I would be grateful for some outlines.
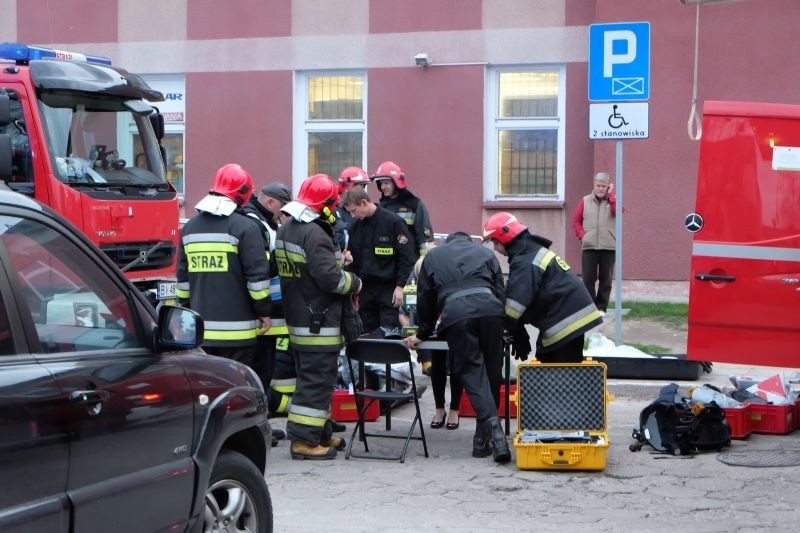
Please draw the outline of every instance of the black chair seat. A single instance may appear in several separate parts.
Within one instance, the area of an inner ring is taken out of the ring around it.
[[[404,462],[410,440],[420,440],[423,445],[425,458],[429,457],[418,399],[424,388],[417,389],[413,368],[413,362],[410,351],[400,340],[360,338],[351,342],[346,346],[346,351],[349,367],[353,369],[353,362],[357,363],[359,370],[359,378],[354,390],[358,415],[358,419],[347,448],[346,459],[353,457],[370,459],[393,460]],[[393,403],[414,401],[415,416],[406,432],[391,431],[391,407],[382,413],[385,417],[385,432],[366,432],[365,417],[367,406],[376,401]],[[370,452],[367,437],[393,439],[401,439],[405,440],[402,452],[398,455],[382,455]],[[378,391],[365,389],[365,364],[385,364],[386,390]],[[408,373],[411,377],[411,387],[399,393],[393,390],[394,381],[391,370],[393,364],[408,364]],[[364,447],[364,453],[353,452],[353,447],[357,433]],[[418,425],[420,437],[414,436],[415,429]]]

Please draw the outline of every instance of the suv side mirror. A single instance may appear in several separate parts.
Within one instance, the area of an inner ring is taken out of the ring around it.
[[[158,323],[155,333],[157,351],[165,351],[169,349],[183,350],[195,348],[203,344],[204,324],[202,317],[197,313],[189,309],[177,306],[163,305],[159,308],[158,317]]]

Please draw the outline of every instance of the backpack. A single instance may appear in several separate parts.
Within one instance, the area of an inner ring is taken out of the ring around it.
[[[676,455],[685,455],[702,451],[719,451],[731,443],[730,428],[722,408],[714,402],[703,404],[686,400],[678,395],[678,385],[673,383],[662,388],[658,398],[642,410],[639,419],[639,426],[633,430],[632,435],[636,442],[628,447],[632,451],[639,451],[646,443],[656,451]]]

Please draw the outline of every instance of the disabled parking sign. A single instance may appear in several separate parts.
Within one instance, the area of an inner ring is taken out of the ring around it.
[[[627,22],[625,23],[595,24],[589,26],[588,100],[593,101],[640,101],[649,99],[650,85],[650,22]]]

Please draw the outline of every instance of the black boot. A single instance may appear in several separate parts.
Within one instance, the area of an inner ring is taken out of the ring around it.
[[[479,422],[478,421],[473,439],[473,449],[472,456],[478,458],[486,457],[491,454],[490,439],[491,435],[489,426],[484,422]]]
[[[511,459],[511,452],[499,419],[498,417],[493,417],[486,421],[486,423],[489,428],[487,432],[489,435],[489,442],[492,452],[494,461],[500,463],[508,463]]]

